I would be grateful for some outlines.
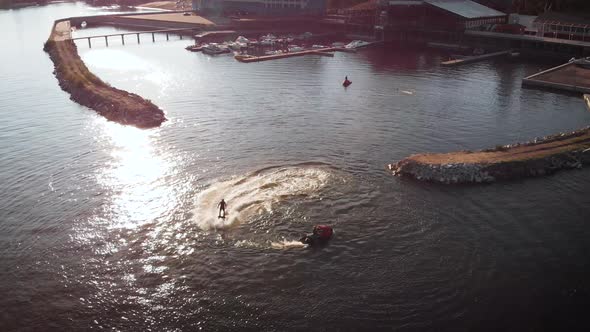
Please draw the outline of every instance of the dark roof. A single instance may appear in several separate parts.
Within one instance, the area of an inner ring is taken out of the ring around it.
[[[535,20],[536,23],[549,23],[561,25],[566,25],[583,26],[590,25],[590,14],[577,14],[554,12],[548,12],[538,16]]]
[[[469,0],[423,0],[427,3],[431,5],[452,13],[459,16],[469,19],[490,17],[494,17],[505,16],[506,14],[502,12],[496,10],[482,5]]]

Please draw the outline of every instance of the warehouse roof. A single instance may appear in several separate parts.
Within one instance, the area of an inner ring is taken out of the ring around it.
[[[469,19],[491,17],[505,16],[506,14],[502,12],[496,10],[482,5],[469,0],[424,0],[426,3],[457,15]]]

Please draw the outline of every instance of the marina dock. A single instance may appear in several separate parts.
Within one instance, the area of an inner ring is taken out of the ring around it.
[[[380,40],[376,42],[371,42],[356,48],[335,47],[331,47],[315,49],[307,50],[296,52],[291,52],[260,56],[240,55],[236,55],[235,59],[241,62],[247,63],[274,60],[292,57],[308,55],[316,55],[332,57],[334,56],[334,52],[340,52],[355,53],[358,49],[365,48],[378,45],[382,43]]]
[[[228,36],[232,36],[238,34],[238,32],[233,30],[218,30],[216,31],[206,31],[195,35],[194,38],[195,40],[200,41],[206,38],[218,38]]]
[[[571,92],[590,94],[590,70],[576,65],[576,62],[569,62],[556,67],[555,67],[527,77],[522,80],[522,85],[526,87],[534,87],[554,89]]]
[[[339,51],[350,52],[352,49],[338,48],[330,47],[332,48],[327,48],[307,50],[298,52],[293,52],[276,54],[261,56],[236,55],[235,59],[241,62],[247,63],[273,60],[307,55],[316,55],[333,57],[334,56],[332,52]]]
[[[468,56],[464,58],[460,59],[456,59],[442,62],[441,65],[444,66],[458,66],[460,65],[472,63],[489,59],[508,55],[512,52],[510,50],[506,50],[506,51],[497,52],[475,56]]]

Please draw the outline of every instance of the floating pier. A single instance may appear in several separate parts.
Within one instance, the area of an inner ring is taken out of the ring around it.
[[[351,49],[337,48],[332,47],[330,48],[315,49],[296,52],[283,53],[270,55],[260,56],[236,55],[235,59],[241,62],[247,63],[273,60],[307,55],[314,55],[329,56],[333,58],[334,54],[329,52],[342,51],[344,50],[349,51]]]
[[[510,50],[506,50],[506,51],[497,52],[475,56],[468,56],[464,58],[451,60],[442,62],[441,65],[444,66],[457,66],[476,62],[486,60],[492,58],[504,56],[508,55],[512,52]]]
[[[571,92],[590,94],[590,69],[577,66],[575,61],[572,61],[527,77],[522,80],[522,86],[529,87],[535,87],[553,89]]]
[[[330,52],[317,51],[316,54],[318,55],[330,57],[334,57],[334,53]]]

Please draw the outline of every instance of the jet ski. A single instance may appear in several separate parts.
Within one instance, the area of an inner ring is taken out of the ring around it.
[[[300,240],[303,244],[307,244],[312,246],[314,245],[318,245],[327,243],[331,238],[333,234],[333,229],[331,226],[323,225],[314,226],[312,234],[308,234],[302,237]]]

